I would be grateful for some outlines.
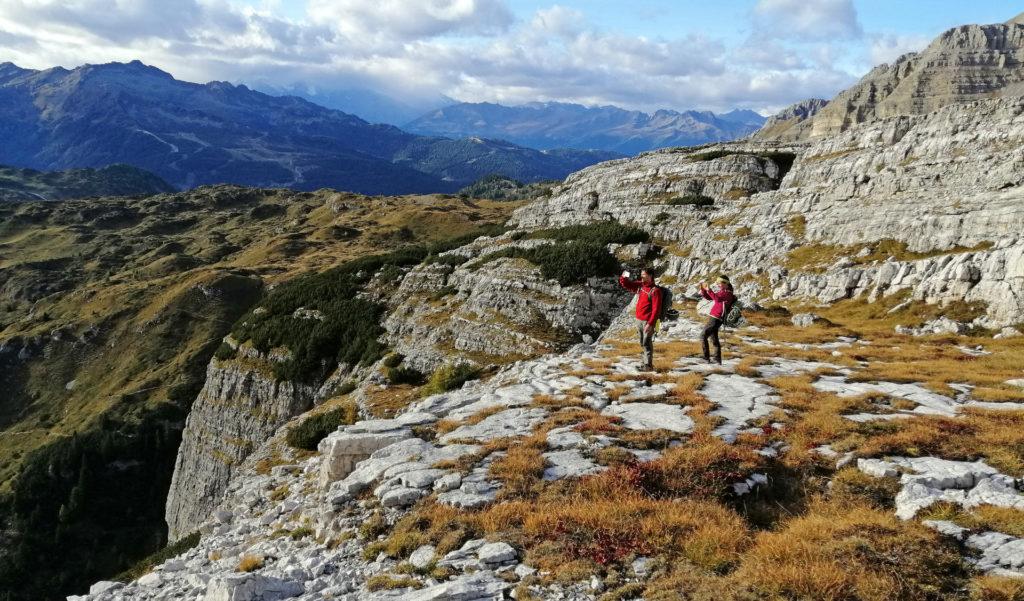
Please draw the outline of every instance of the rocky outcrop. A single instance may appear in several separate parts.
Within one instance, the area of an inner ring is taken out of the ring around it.
[[[572,174],[546,198],[515,211],[511,222],[526,228],[582,223],[612,219],[624,222],[642,224],[658,235],[666,228],[657,228],[656,217],[663,212],[668,218],[661,221],[677,226],[693,215],[702,215],[699,205],[687,201],[687,197],[707,197],[721,204],[735,204],[756,193],[776,189],[784,175],[780,160],[771,156],[773,152],[791,151],[794,146],[763,143],[720,145],[662,150],[643,154],[636,158],[605,162]]]
[[[760,139],[777,139],[783,137],[785,133],[794,126],[804,122],[814,116],[830,102],[826,99],[811,98],[793,104],[767,119],[764,124],[752,137]]]
[[[213,509],[222,498],[232,474],[250,453],[269,438],[283,423],[312,407],[316,391],[315,387],[275,379],[272,372],[272,359],[247,346],[240,346],[238,358],[224,361],[213,360],[207,370],[206,381],[193,406],[186,423],[166,504],[166,517],[169,540],[174,541],[193,531],[196,525],[209,517]]]
[[[952,104],[999,96],[1011,97],[1024,94],[1024,20],[1019,16],[1002,24],[961,26],[946,31],[921,52],[903,55],[892,63],[877,66],[855,85],[841,93],[811,119],[791,123],[789,127],[764,127],[755,137],[770,139],[813,139],[827,137],[846,130],[855,125],[877,119],[897,116],[926,114]]]
[[[495,238],[482,238],[467,246],[442,255],[441,261],[417,266],[406,275],[393,299],[399,300],[384,322],[388,344],[405,356],[407,364],[427,372],[444,363],[469,362],[482,365],[507,362],[559,350],[588,336],[592,340],[607,326],[611,318],[629,299],[612,279],[595,278],[583,285],[563,286],[542,276],[538,267],[522,259],[504,258],[488,261],[485,255],[504,248],[533,246],[549,243],[542,240],[513,240],[511,233]]]

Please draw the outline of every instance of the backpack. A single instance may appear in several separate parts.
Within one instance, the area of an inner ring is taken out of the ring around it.
[[[735,328],[739,327],[745,323],[742,313],[742,304],[738,299],[733,302],[728,311],[723,322],[726,327]]]
[[[655,285],[661,292],[661,304],[657,320],[660,321],[675,321],[679,315],[679,311],[673,308],[674,299],[672,290],[666,286]]]

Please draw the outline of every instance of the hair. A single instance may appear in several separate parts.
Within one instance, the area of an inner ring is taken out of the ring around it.
[[[717,280],[725,285],[730,292],[733,291],[733,287],[729,278],[727,275],[722,274],[718,276]]]
[[[652,278],[653,280],[656,276],[656,275],[654,271],[651,267],[646,266],[642,266],[640,270],[641,274],[645,272],[649,274]]]

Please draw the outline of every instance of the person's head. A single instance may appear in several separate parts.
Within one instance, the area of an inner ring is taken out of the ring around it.
[[[643,267],[640,272],[640,279],[642,283],[653,284],[654,280],[654,274],[652,270],[647,267]]]
[[[724,288],[732,291],[733,288],[729,277],[723,274],[718,277],[716,281],[720,288]]]

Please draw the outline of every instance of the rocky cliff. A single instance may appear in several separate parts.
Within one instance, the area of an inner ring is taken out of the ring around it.
[[[213,359],[207,369],[205,382],[189,413],[178,452],[166,505],[166,519],[168,526],[168,540],[174,541],[194,531],[196,524],[208,518],[223,493],[233,472],[251,452],[262,444],[284,423],[314,406],[317,387],[276,379],[272,370],[273,356],[266,356],[249,347],[242,347],[236,359],[221,360]],[[227,344],[238,346],[229,336]]]
[[[929,113],[950,104],[997,96],[1011,97],[1024,94],[1024,20],[1019,16],[1004,23],[988,25],[965,25],[951,29],[942,34],[920,53],[909,53],[888,64],[879,65],[852,87],[842,92],[808,121],[797,116],[785,121],[789,127],[782,127],[777,121],[754,135],[758,139],[802,139],[826,137],[843,131],[854,125],[878,118]]]

